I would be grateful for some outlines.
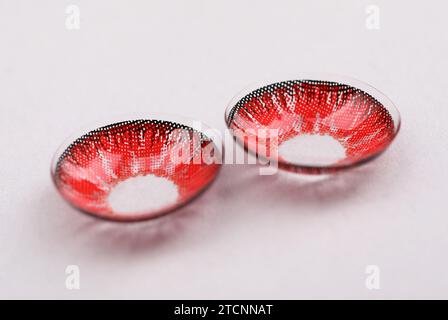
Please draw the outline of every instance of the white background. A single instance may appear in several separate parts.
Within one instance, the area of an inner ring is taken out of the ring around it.
[[[447,198],[448,122],[447,87],[448,25],[446,1],[300,1],[86,1],[36,1],[0,0],[0,297],[7,298],[302,298],[448,298],[448,221]],[[120,224],[99,221],[81,214],[67,205],[54,190],[49,174],[51,158],[61,141],[84,125],[124,113],[167,112],[202,120],[212,127],[224,129],[223,113],[228,101],[247,84],[267,78],[303,71],[338,73],[358,78],[378,88],[394,101],[401,113],[403,124],[397,140],[385,154],[367,166],[318,183],[306,183],[290,175],[260,176],[255,166],[225,166],[217,181],[201,198],[173,215],[156,223]],[[374,264],[381,268],[381,290],[368,290],[365,286],[365,267]],[[74,264],[81,269],[81,290],[65,289],[65,267]],[[72,3],[79,6],[81,15],[80,30],[67,30],[65,8]],[[369,30],[365,27],[366,7],[371,4],[380,7],[380,30]]]

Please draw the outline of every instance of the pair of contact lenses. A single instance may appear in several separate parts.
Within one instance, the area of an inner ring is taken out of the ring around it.
[[[138,221],[155,218],[170,212],[186,204],[204,191],[216,177],[221,167],[221,162],[212,160],[222,157],[217,141],[206,135],[204,126],[199,130],[186,124],[185,119],[165,116],[156,118],[148,117],[124,119],[90,128],[63,145],[56,154],[52,166],[52,175],[55,186],[64,199],[83,212],[102,218],[118,221]],[[386,150],[397,134],[400,126],[399,112],[388,98],[370,86],[359,81],[344,77],[329,75],[307,75],[285,81],[272,81],[256,85],[244,90],[233,99],[225,113],[225,121],[238,143],[247,151],[267,161],[274,162],[283,170],[306,174],[330,174],[368,162]]]

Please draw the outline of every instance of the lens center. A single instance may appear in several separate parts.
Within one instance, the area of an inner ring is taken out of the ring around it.
[[[175,203],[179,195],[177,185],[168,179],[162,177],[158,177],[154,175],[149,175],[143,176],[132,177],[117,184],[112,190],[109,195],[108,201],[110,206],[114,213],[121,214],[128,214],[143,213],[164,208]]]
[[[346,154],[345,149],[339,141],[329,135],[321,135],[317,134],[315,135],[303,134],[290,139],[280,144],[279,149],[279,156],[291,163],[295,163],[324,166],[333,164],[345,158]]]

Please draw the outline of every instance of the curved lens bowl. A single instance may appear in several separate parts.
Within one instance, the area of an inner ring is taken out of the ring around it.
[[[69,139],[57,152],[52,163],[52,177],[57,190],[70,204],[84,212],[102,218],[118,221],[137,221],[155,218],[179,208],[194,198],[210,184],[219,172],[220,162],[216,161],[221,155],[221,150],[215,142],[200,131],[186,124],[184,120],[179,122],[168,117],[160,118],[141,118],[123,119],[100,126],[96,125]],[[188,121],[195,125],[199,123]]]
[[[243,91],[234,98],[226,110],[225,118],[227,126],[231,129],[237,142],[247,150],[265,161],[276,161],[281,169],[294,172],[312,174],[331,173],[365,163],[382,153],[392,142],[400,129],[400,115],[394,104],[383,94],[363,82],[343,76],[316,74],[303,74],[290,80],[271,81],[257,84]]]

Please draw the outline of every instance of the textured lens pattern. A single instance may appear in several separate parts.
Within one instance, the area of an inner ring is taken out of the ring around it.
[[[385,148],[392,140],[396,132],[394,122],[387,108],[366,92],[351,86],[334,82],[307,80],[295,80],[272,84],[258,89],[248,94],[236,103],[230,111],[227,118],[227,123],[230,128],[244,133],[256,132],[260,129],[278,129],[278,144],[300,135],[307,134],[329,135],[339,141],[346,150],[346,158],[339,161],[338,165],[349,164],[370,156]],[[247,147],[256,153],[255,148],[244,142]],[[265,143],[269,146],[269,138]],[[280,156],[279,162],[283,161]]]
[[[132,177],[151,175],[168,179],[177,185],[179,194],[178,200],[169,207],[163,209],[165,211],[176,207],[192,198],[213,180],[219,169],[219,165],[215,163],[206,164],[201,157],[202,151],[207,148],[212,155],[215,150],[213,142],[203,134],[189,127],[172,122],[155,120],[133,120],[114,124],[99,128],[88,133],[73,142],[58,159],[54,174],[54,178],[56,186],[63,196],[75,206],[89,213],[112,219],[123,220],[141,219],[151,217],[153,213],[149,212],[123,217],[118,213],[113,211],[108,202],[108,196],[112,189],[120,182]]]

